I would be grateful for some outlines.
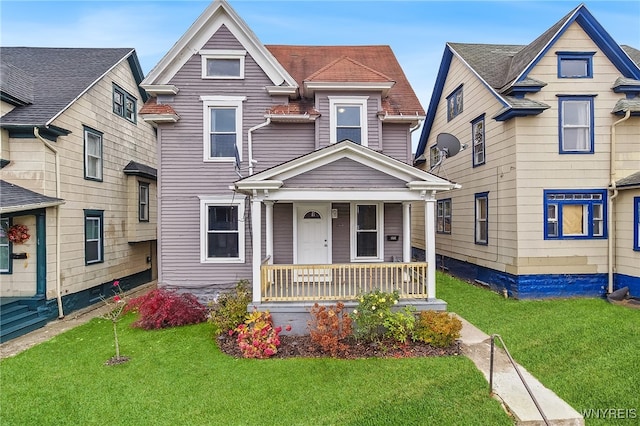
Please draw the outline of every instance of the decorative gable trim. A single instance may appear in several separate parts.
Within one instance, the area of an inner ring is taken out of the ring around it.
[[[272,82],[274,86],[284,86],[298,87],[295,81],[258,39],[243,20],[229,5],[226,0],[216,0],[206,9],[145,78],[141,85],[146,90],[153,91],[154,86],[167,84],[192,56],[194,52],[199,52],[220,27],[224,25],[244,47],[250,55],[262,69]]]

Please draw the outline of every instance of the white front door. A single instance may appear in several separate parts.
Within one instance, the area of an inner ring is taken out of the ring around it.
[[[330,212],[330,204],[304,204],[295,204],[296,233],[295,231],[294,260],[294,264],[312,264],[314,265],[331,263],[331,254],[330,227],[331,223]],[[320,270],[313,273],[316,277],[320,275],[327,275],[327,271]]]

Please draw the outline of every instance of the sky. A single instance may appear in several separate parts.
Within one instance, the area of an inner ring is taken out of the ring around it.
[[[446,42],[504,44],[528,44],[581,3],[577,0],[509,1],[361,0],[357,1],[271,0],[229,0],[230,4],[264,44],[323,45],[390,45],[425,110],[427,109]],[[96,1],[86,0],[62,1],[0,0],[0,46],[56,47],[135,47],[144,75],[148,74],[208,6],[211,1],[129,0]],[[582,2],[619,45],[624,43],[640,50],[640,0],[617,1],[596,0]]]

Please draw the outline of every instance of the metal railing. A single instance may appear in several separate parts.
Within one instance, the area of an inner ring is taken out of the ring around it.
[[[494,363],[495,339],[497,338],[500,342],[510,362],[514,368],[517,374],[531,398],[542,418],[546,426],[550,425],[550,424],[537,400],[529,387],[526,382],[517,365],[510,354],[501,336],[497,334],[491,335],[490,356],[490,371],[489,378],[490,394],[493,394],[493,371]]]
[[[395,262],[391,263],[321,264],[313,265],[261,265],[261,285],[263,301],[286,301],[355,300],[360,294],[378,290],[389,293],[398,290],[401,298],[408,299],[427,298],[427,262],[412,262],[406,263]]]

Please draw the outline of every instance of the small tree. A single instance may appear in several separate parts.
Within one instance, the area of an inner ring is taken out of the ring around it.
[[[117,328],[117,323],[121,318],[126,304],[120,284],[118,280],[115,280],[112,287],[115,294],[110,301],[102,296],[101,297],[105,304],[109,308],[108,312],[102,315],[103,318],[112,322],[115,344],[115,356],[110,359],[107,363],[109,365],[116,364],[128,361],[128,357],[120,355],[120,351]]]

